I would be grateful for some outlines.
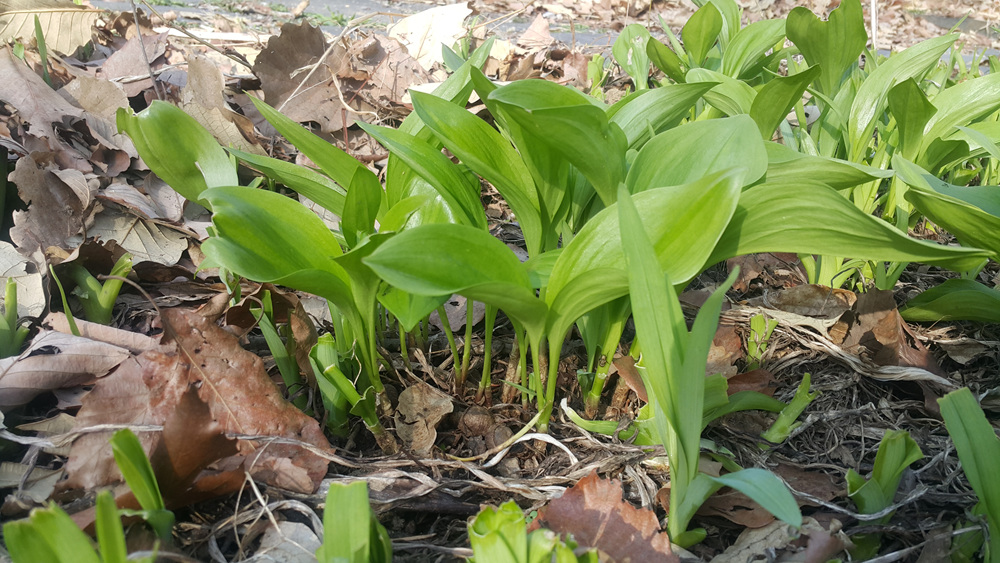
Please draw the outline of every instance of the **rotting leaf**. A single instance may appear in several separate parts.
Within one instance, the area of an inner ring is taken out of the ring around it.
[[[125,46],[108,57],[101,69],[103,77],[110,80],[149,75],[150,71],[146,61],[155,67],[158,61],[166,52],[168,34],[165,32],[154,36],[134,37],[128,41]],[[123,83],[124,91],[128,97],[133,97],[153,86],[152,80],[148,78],[136,81]]]
[[[746,292],[754,280],[760,279],[766,287],[781,288],[788,288],[804,283],[807,279],[803,268],[797,256],[792,253],[759,253],[730,258],[726,262],[729,271],[733,271],[734,267],[739,267],[740,274],[733,286],[738,292]]]
[[[679,557],[671,551],[671,545],[668,535],[661,531],[655,512],[647,509],[638,509],[622,500],[621,482],[615,479],[607,480],[600,479],[595,470],[537,512],[538,516],[529,527],[529,532],[542,526],[561,534],[571,534],[580,546],[599,549],[615,561],[647,561],[680,562]]]
[[[863,347],[875,364],[883,366],[904,366],[917,367],[938,375],[946,375],[931,354],[920,341],[912,337],[896,307],[892,291],[886,290],[872,290],[860,295],[853,308],[854,320],[842,345],[844,349],[854,353],[860,353]]]
[[[399,404],[395,415],[396,429],[400,439],[407,445],[414,455],[424,457],[429,456],[437,437],[436,426],[444,416],[452,412],[454,407],[449,396],[424,383],[417,383],[407,387],[399,394]]]
[[[102,424],[162,425],[175,410],[189,385],[198,385],[199,395],[209,406],[213,416],[227,433],[298,440],[322,449],[330,448],[317,422],[283,399],[278,389],[268,376],[259,357],[241,348],[236,338],[195,311],[168,308],[162,315],[169,336],[164,337],[159,348],[128,359],[112,375],[101,380],[86,398],[77,418],[77,430]],[[312,493],[326,473],[327,460],[297,445],[242,439],[238,443],[240,455],[223,460],[222,467],[239,466],[243,456],[253,457],[248,471],[256,480],[301,493]],[[112,483],[120,478],[104,433],[89,433],[75,440],[67,467],[70,476],[63,488],[92,488]],[[147,451],[154,451],[153,445],[160,440],[159,433],[144,433],[139,437]]]
[[[93,204],[93,198],[87,182],[79,171],[59,170],[57,165],[48,159],[50,155],[33,153],[27,157],[18,160],[10,180],[17,185],[21,200],[29,204],[27,211],[14,211],[14,226],[10,231],[11,241],[20,248],[21,252],[29,254],[46,249],[51,246],[69,249],[68,239],[81,231]]]

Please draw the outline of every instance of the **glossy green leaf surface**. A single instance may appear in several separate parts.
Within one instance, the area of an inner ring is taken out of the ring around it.
[[[116,464],[142,508],[148,511],[163,510],[165,506],[151,465],[136,436],[128,428],[116,432],[110,440]]]
[[[207,188],[239,184],[236,170],[226,153],[215,139],[204,127],[178,107],[162,101],[154,101],[146,110],[134,115],[124,108],[117,112],[117,124],[119,131],[128,133],[140,155],[153,172],[189,201],[199,201],[202,192]]]
[[[470,298],[497,306],[539,336],[544,323],[545,305],[534,295],[526,269],[509,248],[484,230],[453,224],[438,224],[409,229],[396,235],[362,261],[387,282],[398,288],[418,295],[437,296],[458,293]]]
[[[14,563],[32,563],[36,562],[57,563],[102,563],[90,540],[64,511],[53,502],[46,509],[33,509],[28,519],[4,523],[4,540]]]
[[[684,82],[685,69],[681,60],[670,48],[655,38],[651,37],[647,43],[647,54],[651,62],[673,80],[678,83]]]
[[[924,457],[919,447],[908,432],[899,430],[887,430],[880,442],[870,479],[866,480],[850,468],[847,475],[848,493],[862,514],[871,514],[876,513],[892,505],[904,470],[910,465]]]
[[[958,271],[965,271],[975,267],[987,256],[986,251],[944,246],[909,238],[889,224],[863,212],[834,190],[824,185],[801,182],[782,184],[768,182],[750,188],[742,192],[736,211],[707,264],[713,264],[731,257],[760,252],[790,252],[831,256],[842,256],[879,261],[918,262],[937,264]]]
[[[805,7],[797,7],[787,15],[785,29],[788,39],[795,44],[810,65],[818,65],[822,71],[818,81],[820,92],[832,97],[837,91],[848,69],[857,62],[866,45],[868,39],[860,0],[845,0],[830,15],[828,21],[822,21]]]
[[[888,178],[893,175],[893,171],[859,164],[844,160],[820,156],[810,156],[794,150],[776,142],[766,142],[765,147],[768,158],[767,181],[774,183],[791,183],[802,178],[809,178],[813,181],[818,181],[838,190],[852,187],[881,178]]]
[[[764,140],[769,141],[777,128],[795,105],[799,103],[806,88],[820,73],[820,68],[815,65],[796,74],[775,78],[765,84],[755,97],[750,109],[749,115],[756,122]]]
[[[757,468],[749,468],[743,470],[722,475],[718,477],[709,477],[717,484],[735,489],[746,495],[781,520],[797,528],[802,526],[802,516],[797,503],[785,484],[775,475],[769,471]]]
[[[953,441],[965,474],[979,498],[987,518],[991,532],[1000,529],[1000,480],[996,479],[996,468],[1000,466],[1000,442],[993,427],[987,419],[976,399],[968,388],[962,388],[946,395],[938,401],[947,430]],[[994,556],[1000,547],[1000,540],[993,536],[990,541],[990,549]]]
[[[651,34],[642,24],[631,24],[624,27],[613,45],[612,52],[616,62],[620,65],[633,80],[636,90],[644,90],[648,88],[648,78],[650,61],[648,56],[646,46]]]
[[[776,45],[785,35],[785,19],[770,19],[754,22],[739,30],[723,52],[721,72],[733,78],[750,78],[760,70],[760,65],[765,58],[765,53]]]
[[[755,90],[743,81],[731,78],[722,73],[706,69],[695,68],[689,71],[686,78],[689,83],[697,83],[710,82],[716,84],[712,89],[704,94],[705,99],[714,107],[728,116],[733,116],[749,113],[757,94]]]
[[[502,105],[509,118],[517,123],[524,133],[533,137],[553,150],[582,172],[590,181],[602,201],[607,205],[614,201],[617,187],[625,175],[625,154],[627,140],[620,127],[609,121],[604,109],[587,96],[571,88],[540,80],[523,80],[498,88],[489,94],[489,100]]]
[[[896,120],[899,137],[898,144],[898,149],[903,156],[911,160],[915,159],[918,154],[923,138],[925,126],[937,110],[912,78],[901,82],[889,90],[887,99],[889,111]]]
[[[992,251],[994,259],[1000,255],[1000,186],[981,186],[969,187],[955,186],[945,183],[914,164],[897,155],[892,160],[893,166],[899,176],[909,187],[904,196],[909,201],[924,215],[956,236],[963,245],[981,248]]]
[[[734,167],[743,167],[745,175],[742,184],[749,184],[764,176],[767,168],[767,154],[757,126],[749,116],[737,116],[729,118],[690,122],[661,133],[646,143],[635,158],[626,180],[626,185],[631,193],[637,193],[654,188],[687,184],[714,173]]]
[[[275,181],[282,184],[340,217],[344,215],[344,206],[347,190],[333,181],[328,177],[312,169],[292,163],[269,157],[248,153],[234,149],[227,150],[250,167],[264,174]]]
[[[380,142],[437,190],[454,210],[464,224],[486,229],[486,218],[480,200],[480,186],[478,180],[466,170],[453,163],[439,150],[418,138],[404,133],[398,130],[368,124],[358,123],[362,128]]]
[[[673,127],[689,114],[692,107],[705,93],[713,88],[714,83],[703,81],[689,84],[671,84],[651,90],[636,93],[609,109],[608,113],[611,122],[619,125],[625,134],[629,149],[639,149],[655,134]]]
[[[723,27],[723,17],[717,8],[711,3],[706,3],[699,8],[688,20],[682,29],[681,37],[688,54],[689,62],[692,66],[701,66],[709,51],[715,44]]]
[[[899,311],[905,320],[920,322],[934,322],[960,320],[994,323],[1000,322],[1000,291],[986,286],[974,280],[960,279],[949,279],[939,285],[926,290],[907,302]]]
[[[890,57],[879,65],[862,83],[852,103],[848,123],[848,134],[851,160],[860,160],[874,130],[876,121],[881,115],[886,106],[889,91],[898,84],[909,79],[919,79],[937,64],[942,54],[948,50],[958,36],[954,34],[926,40]]]
[[[447,101],[430,95],[412,92],[414,109],[448,149],[475,172],[491,183],[498,190],[517,217],[528,247],[529,255],[540,253],[542,242],[542,219],[540,213],[538,197],[531,174],[518,153],[504,137],[484,121],[466,110]]]

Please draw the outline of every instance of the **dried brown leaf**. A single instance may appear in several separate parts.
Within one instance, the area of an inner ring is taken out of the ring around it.
[[[89,384],[102,377],[128,357],[128,352],[119,347],[67,334],[43,330],[32,341],[28,349],[18,356],[0,359],[0,409],[5,410],[28,403],[36,396],[47,391]]]
[[[653,511],[646,509],[638,509],[622,500],[621,482],[615,479],[607,480],[600,479],[595,470],[537,512],[538,516],[529,528],[546,527],[560,534],[571,534],[580,546],[598,549],[616,562],[669,561],[680,562],[679,558],[671,550],[671,544],[667,534],[661,531],[657,517]]]
[[[853,308],[854,320],[842,345],[845,350],[855,353],[867,353],[875,364],[883,366],[904,366],[917,367],[938,375],[945,374],[931,354],[918,339],[912,338],[896,307],[892,291],[886,290],[871,290],[859,296]]]
[[[42,251],[51,246],[68,249],[72,246],[67,240],[81,232],[94,200],[90,187],[83,174],[75,170],[60,169],[58,164],[48,159],[51,155],[34,153],[18,160],[10,179],[17,185],[21,200],[29,204],[27,211],[14,211],[14,226],[10,231],[11,240],[26,254]]]
[[[123,84],[124,91],[128,97],[136,96],[145,90],[152,87],[152,81],[148,77],[150,73],[149,65],[156,65],[158,59],[165,54],[168,43],[167,36],[169,35],[166,32],[151,36],[135,37],[131,39],[119,50],[108,57],[101,69],[103,78],[111,80],[129,78],[146,77],[139,80],[128,81]]]
[[[227,433],[299,440],[323,449],[330,446],[316,422],[282,398],[278,389],[268,376],[259,357],[241,348],[235,337],[195,312],[169,308],[164,313],[164,322],[173,336],[164,339],[159,348],[126,361],[111,377],[103,379],[86,398],[77,419],[77,429],[106,423],[162,425],[178,407],[181,397],[190,384],[197,386],[199,395],[208,405],[214,418]],[[326,460],[294,444],[264,443],[258,440],[239,440],[239,454],[220,463],[228,469],[241,464],[244,457],[249,458],[248,470],[253,477],[269,484],[304,493],[313,492],[326,472]],[[67,466],[70,474],[66,488],[91,488],[111,483],[119,478],[103,433],[84,435],[76,441]],[[141,437],[150,452],[160,433],[144,433]]]
[[[409,386],[400,393],[398,407],[395,415],[396,431],[401,441],[418,457],[429,456],[437,437],[436,427],[443,417],[453,411],[454,407],[450,397],[427,384],[421,382]]]
[[[442,44],[451,47],[467,32],[462,22],[474,12],[468,7],[469,2],[459,2],[452,4],[428,9],[406,17],[389,28],[388,33],[389,37],[398,40],[423,69],[428,70],[436,63],[442,63]]]

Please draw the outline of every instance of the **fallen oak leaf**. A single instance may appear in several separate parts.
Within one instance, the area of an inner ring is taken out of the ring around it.
[[[245,472],[242,465],[223,471],[211,470],[212,464],[221,459],[238,455],[237,441],[227,437],[221,425],[214,419],[208,406],[198,395],[197,387],[191,385],[181,396],[174,411],[167,419],[164,425],[161,439],[150,456],[150,463],[166,508],[172,510],[235,492],[243,486],[245,479]],[[91,508],[71,515],[78,526],[90,532],[95,520],[95,509]],[[137,510],[142,508],[130,489],[115,498],[118,508]]]
[[[111,376],[99,382],[85,399],[77,420],[76,431],[101,424],[162,425],[176,409],[189,385],[197,386],[199,395],[226,433],[253,436],[238,441],[239,455],[223,459],[219,467],[232,468],[243,463],[243,457],[248,458],[247,469],[251,476],[270,485],[308,494],[316,490],[326,473],[328,462],[321,457],[294,444],[272,442],[261,448],[261,440],[286,438],[311,444],[320,449],[328,449],[329,445],[317,422],[283,399],[277,387],[267,374],[260,358],[240,347],[237,339],[208,319],[193,311],[168,308],[162,314],[167,333],[157,350],[147,351],[124,362]],[[69,477],[62,488],[92,488],[111,484],[121,479],[107,443],[108,432],[85,434],[75,441],[67,466]],[[141,432],[138,437],[147,451],[154,451],[160,432]]]
[[[559,534],[572,534],[575,541],[582,547],[596,548],[615,561],[649,561],[680,562],[679,557],[672,552],[668,535],[660,530],[658,519],[653,511],[646,509],[638,509],[622,499],[621,481],[615,479],[607,480],[600,479],[595,470],[537,512],[538,516],[528,527],[529,532],[544,526]]]

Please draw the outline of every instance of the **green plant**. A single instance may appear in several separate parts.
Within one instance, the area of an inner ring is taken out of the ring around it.
[[[942,397],[938,401],[947,430],[953,441],[966,477],[979,498],[979,503],[975,511],[985,516],[988,526],[989,536],[984,559],[993,563],[1000,561],[1000,481],[995,478],[995,470],[1000,464],[1000,442],[993,427],[986,418],[976,399],[968,388],[961,388]]]
[[[752,317],[750,323],[750,335],[747,342],[747,371],[760,369],[763,356],[767,349],[771,335],[778,324],[778,320],[766,318],[763,314],[759,314]]]
[[[0,358],[5,358],[19,354],[22,346],[29,333],[29,329],[22,325],[18,317],[17,302],[17,285],[13,277],[8,277],[5,283],[3,313],[0,317]]]
[[[77,297],[83,307],[85,316],[89,321],[106,325],[110,324],[114,306],[123,284],[123,280],[132,270],[132,256],[126,252],[114,264],[108,278],[103,284],[81,265],[74,263],[69,266],[69,273],[77,285],[73,292]]]
[[[596,563],[599,559],[596,550],[587,550],[579,555],[577,545],[570,539],[562,539],[548,529],[538,529],[527,534],[524,514],[514,501],[507,501],[498,507],[486,506],[470,521],[468,531],[469,539],[473,552],[473,557],[469,560],[474,562],[521,563],[533,563],[553,560],[562,563],[572,563],[579,562]]]
[[[884,435],[879,445],[871,475],[867,480],[851,468],[847,472],[848,493],[861,514],[876,514],[892,505],[904,470],[913,463],[924,457],[919,447],[906,431],[888,430]],[[865,560],[875,555],[881,539],[878,534],[863,534],[852,537],[855,547],[852,555]],[[881,524],[888,522],[891,518],[891,513],[880,519]]]
[[[319,563],[388,563],[392,561],[392,542],[386,530],[372,512],[369,503],[367,482],[356,481],[349,483],[331,483],[326,498],[323,517],[324,542],[315,554]]]
[[[705,369],[709,347],[716,331],[724,293],[735,280],[736,271],[703,305],[689,334],[675,291],[668,276],[664,276],[638,211],[623,186],[619,191],[618,214],[628,273],[629,292],[633,305],[633,316],[641,343],[642,374],[653,413],[657,434],[669,457],[671,489],[668,516],[668,531],[673,542],[683,546],[690,545],[704,538],[705,530],[687,530],[688,525],[698,507],[712,494],[724,485],[743,492],[784,521],[796,527],[801,526],[801,515],[792,495],[779,479],[767,471],[748,469],[714,477],[698,471],[698,464],[705,395]]]
[[[148,458],[134,434],[128,428],[116,432],[111,439],[114,458],[128,485],[143,509],[139,511],[118,509],[110,491],[102,491],[97,495],[95,526],[99,550],[95,550],[90,539],[64,511],[53,502],[45,509],[33,509],[28,519],[5,523],[3,527],[4,540],[14,563],[32,563],[44,561],[54,563],[124,563],[129,560],[150,563],[158,558],[156,554],[136,559],[128,557],[121,520],[121,516],[140,516],[146,520],[162,540],[169,540],[174,520],[174,514],[166,509]]]
[[[784,441],[799,424],[797,420],[800,415],[819,394],[819,392],[810,393],[811,375],[806,372],[791,402],[782,409],[774,423],[760,436],[772,444],[779,444]]]
[[[295,356],[296,341],[292,335],[290,325],[285,325],[285,340],[283,341],[274,322],[274,313],[270,291],[265,291],[260,307],[252,307],[251,311],[259,326],[284,382],[288,393],[293,397],[292,402],[301,409],[306,409],[308,396],[299,393],[303,384]]]

